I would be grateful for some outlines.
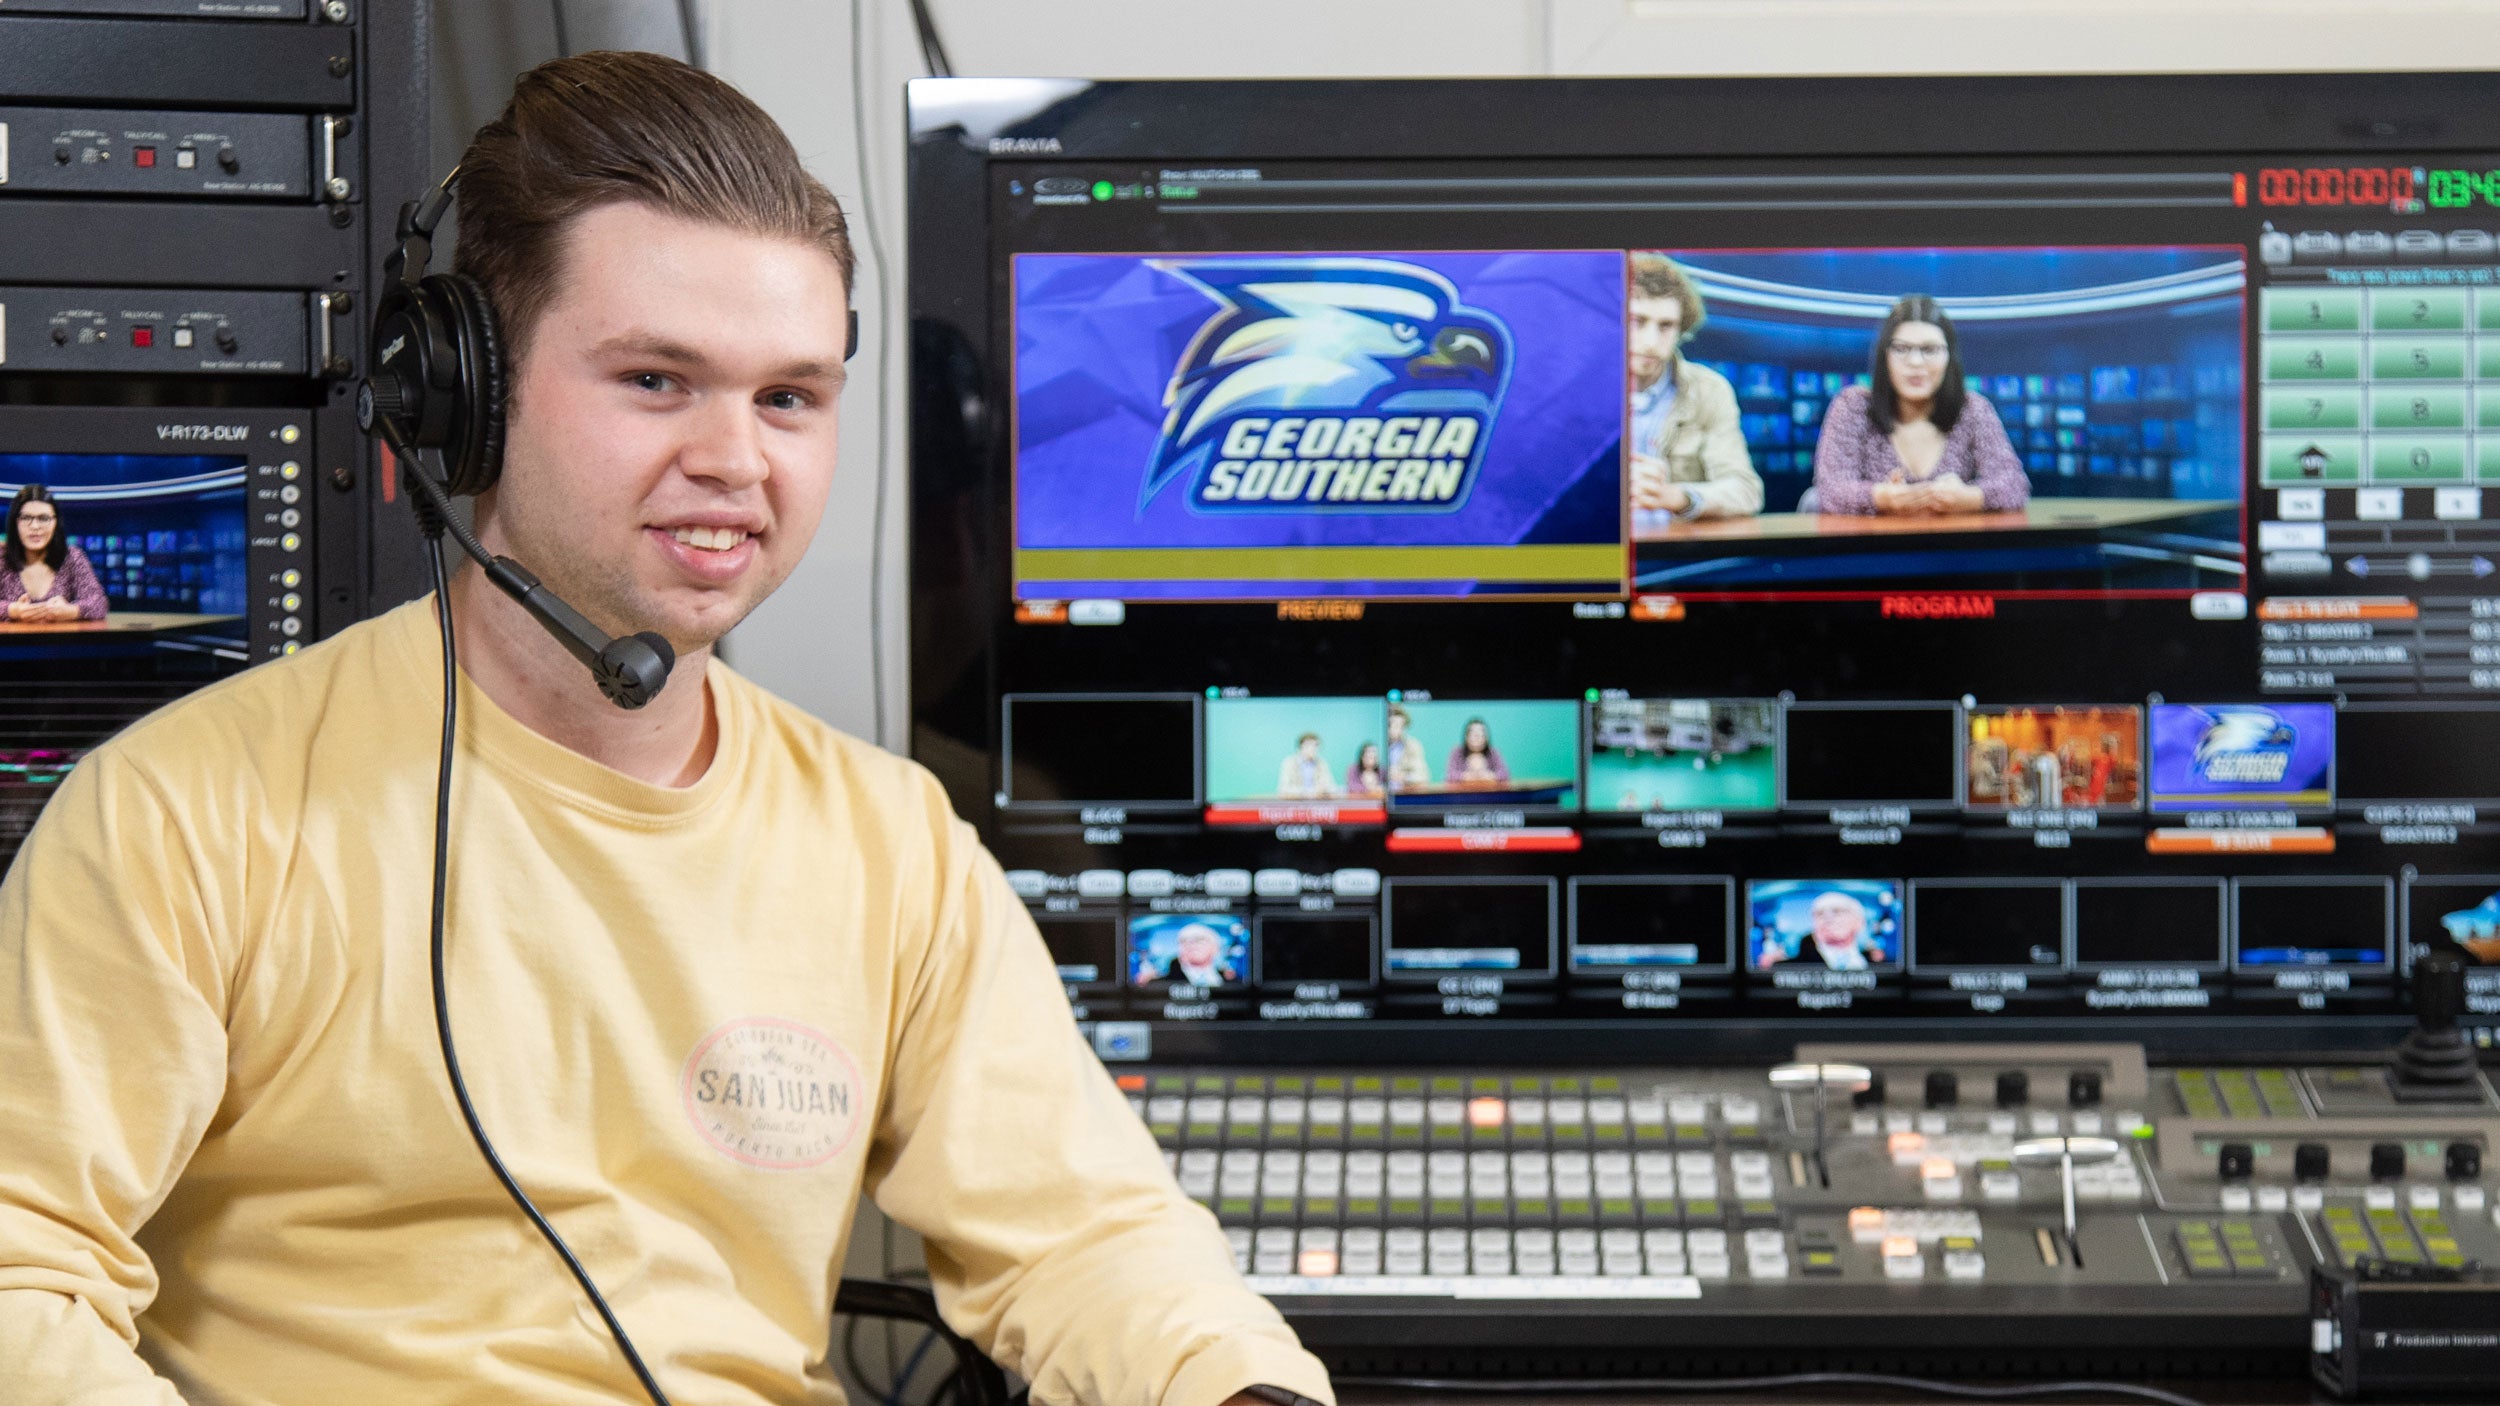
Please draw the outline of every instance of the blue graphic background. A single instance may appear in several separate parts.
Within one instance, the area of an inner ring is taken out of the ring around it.
[[[1326,256],[1390,259],[1435,271],[1453,284],[1461,303],[1496,317],[1511,332],[1511,376],[1476,482],[1464,506],[1447,514],[1398,511],[1218,514],[1194,511],[1178,486],[1139,503],[1166,412],[1162,396],[1191,340],[1224,306],[1155,262],[1211,262],[1222,256],[1022,254],[1015,257],[1016,545],[1024,549],[1613,543],[1621,540],[1621,430],[1626,384],[1622,256],[1616,252],[1349,253]],[[1124,584],[1120,595],[1204,594],[1212,583],[1197,580],[1162,590],[1151,584]],[[1248,593],[1274,595],[1270,582]]]
[[[2156,704],[2151,712],[2150,808],[2157,812],[2280,808],[2281,803],[2217,800],[2218,795],[2258,793],[2290,795],[2306,791],[2332,791],[2335,714],[2331,704],[2280,703],[2261,705],[2212,705]],[[2234,711],[2268,710],[2295,731],[2282,781],[2271,785],[2244,781],[2214,782],[2197,773],[2195,751],[2215,709],[2226,707]]]

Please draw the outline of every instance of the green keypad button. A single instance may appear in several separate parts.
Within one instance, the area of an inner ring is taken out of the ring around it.
[[[1509,1212],[1509,1203],[1503,1198],[1474,1198],[1471,1202],[1471,1214],[1477,1224],[1497,1224],[1507,1219]]]
[[[2476,442],[2476,477],[2486,482],[2500,481],[2500,435],[2479,436]]]
[[[2277,1068],[2268,1068],[2257,1071],[2257,1084],[2270,1117],[2300,1117],[2305,1111],[2289,1071]]]
[[[2362,476],[2362,439],[2357,436],[2318,435],[2314,436],[2266,435],[2263,442],[2264,461],[2263,478],[2267,484],[2358,483]],[[2219,1102],[2210,1085],[2203,1086],[2202,1098]],[[2192,1104],[2187,1111],[2193,1116],[2215,1116]],[[2183,1084],[2182,1099],[2189,1096]]]
[[[1464,1092],[1465,1084],[1461,1078],[1454,1076],[1441,1076],[1430,1079],[1430,1092],[1434,1095],[1443,1097],[1456,1096]]]
[[[2359,289],[2303,289],[2269,288],[2262,294],[2263,322],[2266,332],[2347,332],[2360,330],[2364,297]]]
[[[1598,1076],[1590,1079],[1590,1090],[1593,1094],[1604,1095],[1613,1095],[1620,1094],[1623,1088],[1621,1078],[1614,1076]]]
[[[1227,1081],[1221,1076],[1202,1076],[1195,1077],[1192,1083],[1193,1091],[1203,1094],[1224,1094],[1227,1090]]]
[[[1346,1091],[1346,1080],[1339,1076],[1322,1076],[1313,1080],[1312,1092],[1318,1095],[1343,1095]]]
[[[2369,397],[2372,428],[2380,430],[2449,430],[2465,428],[2467,392],[2463,387],[2429,386],[2373,386]]]
[[[2373,436],[2370,441],[2371,480],[2375,482],[2449,482],[2465,480],[2468,442],[2464,436]]]
[[[1175,1075],[1158,1075],[1153,1077],[1151,1085],[1152,1091],[1159,1094],[1182,1093],[1187,1091],[1187,1082],[1183,1077]]]
[[[1394,1077],[1390,1082],[1390,1093],[1399,1096],[1420,1096],[1424,1091],[1424,1081],[1421,1077],[1409,1076]]]
[[[1477,1096],[1500,1096],[1504,1091],[1504,1081],[1498,1078],[1476,1078],[1470,1081],[1469,1089],[1471,1094]]]
[[[2356,339],[2321,339],[2269,336],[2264,343],[2265,379],[2271,382],[2315,381],[2348,382],[2360,380],[2362,342]]]
[[[2268,388],[2263,395],[2264,428],[2277,431],[2358,430],[2361,426],[2363,398],[2359,388],[2323,385],[2312,388]]]
[[[1272,1081],[1273,1091],[1279,1094],[1302,1094],[1306,1092],[1306,1080],[1299,1076],[1279,1076]]]
[[[1550,1091],[1554,1096],[1578,1096],[1584,1094],[1583,1081],[1577,1078],[1563,1077],[1550,1080]]]
[[[1683,1213],[1686,1220],[1692,1222],[1706,1222],[1719,1220],[1722,1215],[1721,1203],[1715,1199],[1691,1199],[1684,1202]]]
[[[1463,1198],[1434,1198],[1429,1201],[1427,1212],[1429,1219],[1437,1223],[1464,1223],[1468,1218],[1468,1204]]]
[[[1597,1209],[1601,1221],[1611,1225],[1627,1225],[1636,1223],[1638,1219],[1637,1206],[1632,1199],[1600,1199]]]
[[[1672,1227],[1681,1222],[1681,1209],[1677,1201],[1670,1199],[1646,1199],[1638,1203],[1643,1221],[1651,1227]]]
[[[2465,289],[2372,289],[2369,302],[2370,325],[2375,332],[2422,332],[2461,331],[2466,327],[2468,294]]]
[[[1338,1218],[1341,1213],[1341,1203],[1338,1198],[1322,1197],[1313,1197],[1304,1199],[1303,1212],[1305,1219],[1314,1222],[1325,1222]]]
[[[2466,340],[2459,337],[2383,338],[2373,338],[2370,345],[2371,379],[2378,381],[2401,380],[2461,380],[2465,373]]]
[[[1259,1210],[1262,1219],[1273,1222],[1292,1219],[1296,1212],[1296,1203],[1292,1197],[1270,1197],[1260,1199]]]
[[[1530,1221],[1540,1221],[1550,1219],[1553,1214],[1553,1203],[1547,1198],[1520,1198],[1513,1203],[1512,1212],[1515,1219]]]
[[[2215,1084],[2230,1117],[2252,1119],[2263,1117],[2263,1105],[2247,1072],[2238,1070],[2227,1070],[2216,1073]]]
[[[1379,1095],[1385,1092],[1385,1081],[1377,1076],[1358,1076],[1352,1080],[1352,1092],[1358,1095]]]
[[[2490,331],[2500,331],[2500,289],[2481,289],[2475,293],[2476,313],[2476,324],[2479,329]]]

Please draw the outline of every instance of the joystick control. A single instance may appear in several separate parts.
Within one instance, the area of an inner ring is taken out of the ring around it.
[[[2417,1027],[2398,1046],[2390,1073],[2390,1087],[2398,1101],[2436,1101],[2472,1096],[2476,1070],[2476,1055],[2457,1026],[2465,1005],[2463,957],[2453,951],[2441,949],[2424,953],[2414,960],[2411,989]]]

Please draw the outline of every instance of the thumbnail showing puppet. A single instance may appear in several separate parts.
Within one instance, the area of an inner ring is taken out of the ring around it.
[[[2137,808],[2141,801],[2141,710],[2133,707],[2087,708],[2023,708],[1977,710],[1970,714],[1964,804],[1975,809],[2018,808],[2068,809]]]
[[[1752,965],[1765,970],[1787,963],[1817,964],[1832,971],[1856,972],[1898,966],[1901,953],[1901,897],[1898,883],[1878,880],[1787,880],[1755,883],[1750,890]]]
[[[1609,699],[1592,705],[1588,779],[1590,809],[1625,812],[1703,809],[1748,811],[1775,809],[1779,798],[1777,710],[1763,700]]]
[[[1155,914],[1137,916],[1130,921],[1130,965],[1132,985],[1143,987],[1171,982],[1205,990],[1238,986],[1247,980],[1248,929],[1240,918],[1222,914]]]

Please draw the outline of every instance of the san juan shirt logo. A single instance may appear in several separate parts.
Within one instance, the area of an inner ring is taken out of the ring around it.
[[[773,1017],[748,1017],[729,1021],[704,1036],[685,1063],[681,1094],[684,1111],[702,1140],[737,1162],[768,1170],[796,1170],[822,1165],[848,1148],[862,1120],[866,1085],[854,1060],[832,1036],[796,1022]]]

